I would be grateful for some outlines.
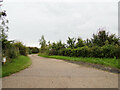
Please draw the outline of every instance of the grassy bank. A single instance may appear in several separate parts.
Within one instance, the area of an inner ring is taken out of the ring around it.
[[[12,74],[19,71],[24,69],[31,65],[32,62],[31,61],[29,57],[25,56],[20,56],[15,59],[13,59],[11,63],[6,63],[6,64],[2,66],[2,77],[4,77]]]
[[[120,69],[120,64],[119,66],[118,61],[120,61],[120,59],[112,58],[96,58],[88,57],[90,58],[82,57],[75,57],[61,56],[51,56],[44,54],[39,54],[39,56],[44,57],[50,58],[61,59],[66,60],[77,61],[90,63],[94,64],[98,64],[111,67],[114,68]]]

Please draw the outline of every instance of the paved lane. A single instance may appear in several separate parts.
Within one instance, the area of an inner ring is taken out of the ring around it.
[[[95,69],[93,68],[87,67],[80,65],[75,64],[66,62],[62,60],[51,59],[47,58],[40,57],[36,55],[31,55],[28,57],[30,57],[32,61],[32,65],[28,68],[10,76],[3,78],[3,88],[117,88],[118,86],[118,75],[113,73],[107,72],[100,70]]]

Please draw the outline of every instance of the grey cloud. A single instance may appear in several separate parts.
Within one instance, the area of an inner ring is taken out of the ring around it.
[[[118,17],[117,16],[117,3],[108,2],[98,3],[93,2],[85,3],[81,2],[77,3],[73,3],[65,2],[60,3],[54,2],[56,3],[51,2],[47,2],[21,3],[15,2],[11,3],[7,2],[9,3],[4,4],[3,8],[7,11],[8,15],[8,18],[10,22],[9,27],[10,27],[9,34],[9,39],[15,39],[23,41],[26,45],[35,46],[39,46],[38,41],[41,36],[41,35],[45,35],[46,40],[55,41],[61,40],[64,41],[66,40],[68,36],[73,37],[77,37],[79,36],[84,39],[92,37],[92,34],[97,32],[97,29],[101,27],[106,27],[109,32],[118,34],[117,25],[118,27],[117,21]]]

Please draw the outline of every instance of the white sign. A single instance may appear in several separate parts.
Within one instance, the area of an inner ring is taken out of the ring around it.
[[[3,62],[6,62],[6,57],[4,57],[3,60]]]

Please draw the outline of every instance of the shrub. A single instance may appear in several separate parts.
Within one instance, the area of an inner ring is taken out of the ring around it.
[[[23,46],[20,48],[19,49],[21,55],[27,56],[27,47]]]
[[[20,42],[16,42],[15,44],[14,42],[15,48],[16,46],[19,50],[20,54],[26,56],[27,54],[27,47],[25,46]]]
[[[116,45],[114,49],[113,55],[117,58],[120,58],[120,46]]]
[[[7,58],[11,58],[12,59],[16,58],[19,54],[19,52],[18,48],[14,47],[10,47],[12,48],[6,50],[6,54]]]
[[[98,46],[94,46],[91,48],[91,52],[90,57],[100,57],[98,58],[103,57],[102,50],[102,48]]]
[[[36,47],[28,47],[28,53],[31,54],[39,53],[39,49]]]
[[[57,51],[51,50],[51,54],[52,53],[51,55],[57,55],[69,56],[72,57],[70,56],[77,57],[91,57],[102,58],[106,57],[104,58],[112,58],[117,57],[115,58],[120,58],[120,46],[116,45],[105,45],[102,47],[96,46],[90,47],[86,46],[73,49],[69,48],[67,48],[61,49]]]
[[[44,50],[50,55],[59,55],[68,56],[72,57],[70,56],[79,57],[89,57],[104,58],[120,58],[120,41],[119,43],[120,38],[116,37],[116,35],[114,34],[109,35],[109,33],[104,30],[101,30],[97,33],[99,34],[93,34],[93,38],[85,40],[84,41],[80,38],[77,39],[77,43],[76,40],[76,38],[72,38],[68,37],[67,44],[64,44],[60,41],[56,43],[55,42],[51,44],[50,43],[49,41],[49,45],[46,45],[47,50]],[[43,52],[42,48],[41,49]]]
[[[55,42],[53,43],[52,44],[48,49],[49,56],[50,55],[62,55],[63,53],[62,54],[62,49],[65,49],[65,44],[60,41],[56,43]]]

